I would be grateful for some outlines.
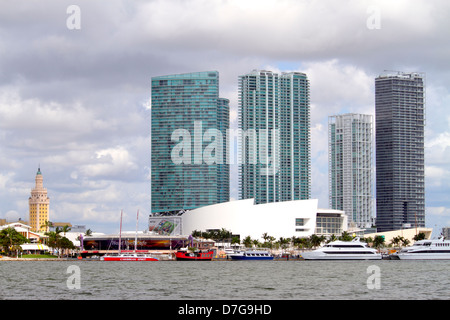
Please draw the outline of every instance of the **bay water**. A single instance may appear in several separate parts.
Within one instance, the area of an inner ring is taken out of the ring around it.
[[[74,260],[72,261],[0,261],[0,300],[7,300],[407,300],[450,299],[450,261],[403,261],[399,260],[359,261],[211,261],[193,262],[171,261],[147,262],[113,262]]]

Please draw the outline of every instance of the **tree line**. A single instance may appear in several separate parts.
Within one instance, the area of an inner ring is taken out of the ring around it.
[[[16,256],[23,251],[21,245],[26,243],[30,243],[29,239],[28,239],[21,234],[12,227],[8,227],[0,231],[0,247],[3,253],[8,256]],[[58,257],[60,257],[62,252],[65,250],[77,249],[76,248],[72,241],[65,237],[66,233],[72,229],[68,225],[61,227],[56,227],[55,231],[48,231],[44,233],[48,238],[44,241],[47,246],[51,248],[57,249],[58,253]],[[46,223],[40,227],[48,228],[53,226],[52,222],[46,220]]]
[[[232,244],[242,244],[247,248],[255,247],[273,249],[285,249],[293,247],[299,249],[313,249],[318,247],[325,243],[327,243],[338,240],[345,241],[350,241],[356,238],[346,231],[345,231],[339,236],[333,234],[327,237],[323,235],[319,235],[313,234],[308,237],[295,237],[287,238],[281,237],[277,239],[265,232],[262,236],[263,242],[258,239],[253,239],[249,236],[245,237],[241,242],[239,236],[233,236],[231,232],[223,228],[220,230],[200,231],[196,230],[192,231],[192,236],[215,240],[217,242],[223,242],[227,241]],[[378,249],[387,246],[384,236],[378,235],[373,238],[371,237],[361,237],[360,240],[366,242],[371,246]],[[389,245],[395,247],[406,246],[410,244],[410,241],[401,236],[397,236],[392,239]],[[416,241],[425,239],[425,233],[420,233],[412,238]]]

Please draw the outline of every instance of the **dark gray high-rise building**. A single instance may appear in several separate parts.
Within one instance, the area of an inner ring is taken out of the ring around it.
[[[424,136],[425,114],[425,78],[423,73],[406,73],[399,72],[380,75],[375,80],[376,149],[376,189],[377,231],[387,231],[410,227],[425,227],[425,188],[424,165]]]

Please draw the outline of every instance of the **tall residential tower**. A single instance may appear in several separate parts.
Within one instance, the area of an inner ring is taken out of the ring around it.
[[[363,228],[371,227],[373,223],[373,167],[372,162],[373,116],[369,115],[357,114],[347,114],[331,116],[329,118],[328,130],[329,152],[329,204],[332,209],[340,210],[344,210],[349,218],[349,222],[354,222],[358,227]]]
[[[310,167],[310,121],[309,82],[305,73],[293,72],[278,74],[270,71],[254,70],[249,73],[239,77],[239,128],[242,134],[241,145],[239,149],[241,153],[241,159],[239,175],[239,195],[240,199],[254,198],[256,204],[294,200],[309,199],[311,194]]]
[[[425,187],[424,164],[424,137],[425,115],[425,78],[423,73],[405,73],[399,72],[380,75],[375,79],[376,145],[376,185],[377,231],[384,231],[394,230],[409,227],[425,227]]]
[[[190,73],[161,76],[152,78],[151,137],[152,141],[151,150],[151,177],[152,213],[165,212],[173,212],[201,207],[222,202],[229,201],[230,192],[229,179],[229,166],[226,160],[226,131],[229,127],[229,99],[219,98],[219,73],[215,71]]]

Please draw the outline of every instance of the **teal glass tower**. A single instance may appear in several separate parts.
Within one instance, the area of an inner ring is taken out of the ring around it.
[[[254,198],[256,204],[283,201],[309,199],[311,193],[310,166],[310,117],[309,84],[306,74],[298,72],[293,72],[278,74],[270,71],[255,70],[239,77],[239,128],[242,132],[241,145],[241,161],[239,175],[239,197],[243,199]],[[270,158],[272,162],[265,160],[265,156]]]
[[[219,73],[214,71],[189,73],[152,77],[151,140],[151,154],[152,199],[151,209],[152,213],[173,212],[192,209],[208,205],[229,201],[230,194],[229,179],[229,166],[226,161],[226,132],[229,127],[229,99],[219,98]],[[210,149],[213,144],[217,148]]]

